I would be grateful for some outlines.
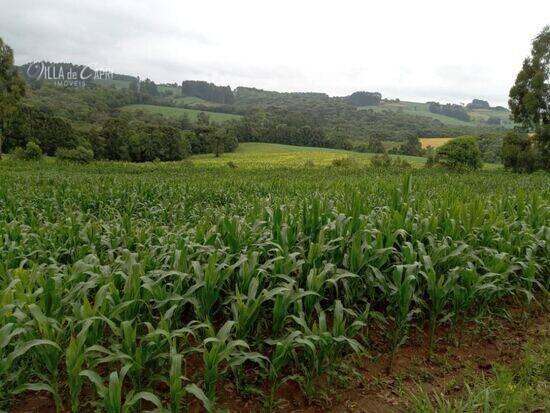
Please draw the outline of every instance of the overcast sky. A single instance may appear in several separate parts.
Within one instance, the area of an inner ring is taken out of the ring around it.
[[[205,80],[232,87],[249,86],[278,91],[313,91],[345,96],[356,90],[379,91],[386,97],[423,101],[466,102],[475,97],[506,105],[508,92],[525,56],[529,55],[531,39],[550,21],[550,1],[538,0],[506,1],[470,0],[452,1],[433,0],[383,1],[247,1],[121,0],[113,1],[49,0],[0,0],[0,35],[16,52],[16,63],[43,60],[90,64],[122,73],[148,77],[157,82],[180,82],[185,79]]]

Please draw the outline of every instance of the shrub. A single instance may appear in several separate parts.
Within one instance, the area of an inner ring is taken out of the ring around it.
[[[24,158],[24,148],[20,147],[16,147],[11,153],[10,156],[12,159],[16,159],[20,160]]]
[[[470,170],[475,170],[480,169],[482,165],[481,158],[481,154],[477,140],[475,137],[460,137],[449,141],[442,146],[437,151],[438,161],[452,169],[459,170],[469,169]]]
[[[58,160],[69,161],[81,163],[88,163],[92,160],[94,156],[93,151],[82,146],[79,146],[73,149],[65,148],[58,148],[55,154]]]
[[[348,157],[339,158],[332,160],[332,166],[339,167],[350,167],[355,165],[356,164],[356,160],[350,156],[346,156]]]
[[[372,166],[372,167],[379,168],[389,168],[392,164],[391,158],[385,153],[382,154],[373,156],[370,161]]]
[[[412,168],[412,165],[406,160],[399,157],[398,157],[393,160],[392,166],[399,169],[408,169]]]
[[[43,154],[41,149],[34,141],[29,141],[24,148],[19,147],[15,149],[12,153],[12,158],[17,159],[30,161],[35,160],[40,160]]]

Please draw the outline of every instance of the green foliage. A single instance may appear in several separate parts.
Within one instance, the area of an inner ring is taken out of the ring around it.
[[[423,154],[422,145],[418,137],[414,136],[409,136],[404,144],[401,145],[393,150],[390,151],[390,153],[406,155],[413,156],[420,156]]]
[[[502,158],[504,166],[511,169],[515,172],[532,172],[536,167],[537,155],[533,139],[524,133],[510,132],[504,137],[502,149]]]
[[[470,103],[465,106],[469,109],[489,109],[490,107],[489,102],[479,99],[473,99],[471,103]]]
[[[385,153],[384,153],[380,155],[378,155],[378,154],[371,158],[370,160],[371,164],[374,168],[378,168],[383,169],[391,167],[392,163],[392,159]]]
[[[229,86],[224,87],[215,85],[204,81],[192,81],[188,80],[182,82],[181,90],[184,95],[199,97],[208,101],[223,104],[231,104],[234,100],[233,92]]]
[[[69,161],[81,163],[87,163],[93,160],[94,156],[93,151],[82,146],[79,146],[73,149],[65,148],[57,148],[55,155],[57,159],[65,161]]]
[[[13,51],[0,37],[0,160],[3,152],[3,144],[5,131],[11,122],[13,114],[16,110],[18,103],[25,93],[25,85],[17,70],[14,65],[14,58]]]
[[[489,163],[502,163],[502,151],[503,141],[505,134],[501,132],[497,132],[493,133],[483,133],[479,135],[478,142],[481,154],[482,161]]]
[[[6,141],[6,148],[9,149],[19,146],[24,146],[31,140],[37,143],[45,154],[53,156],[58,147],[75,148],[78,142],[76,134],[70,123],[60,117],[54,116],[27,105],[20,105],[13,114],[9,127],[5,129]]]
[[[344,100],[355,106],[376,106],[381,102],[382,96],[379,92],[368,92],[360,91],[352,93],[350,96],[345,97]]]
[[[510,90],[509,97],[509,105],[515,121],[521,124],[528,130],[533,130],[541,125],[546,125],[550,124],[550,110],[548,99],[550,92],[550,73],[548,69],[550,62],[550,26],[546,26],[533,41],[532,45],[531,56],[525,59],[521,70],[518,74],[514,85]]]
[[[42,159],[43,154],[41,148],[35,142],[31,141],[26,144],[25,148],[18,147],[11,154],[13,159],[19,159],[29,161],[36,161]]]
[[[522,125],[524,130],[534,132],[534,140],[522,138],[518,136],[509,135],[504,143],[503,152],[505,166],[511,167],[514,171],[532,171],[539,168],[550,170],[550,108],[549,104],[550,88],[550,37],[550,26],[546,26],[533,41],[532,45],[531,56],[524,60],[522,70],[518,73],[515,84],[511,89],[509,103],[514,120]]]
[[[129,122],[124,119],[110,119],[104,126],[95,142],[94,148],[97,154],[102,154],[106,159],[139,162],[152,161],[156,159],[163,161],[172,161],[184,159],[190,152],[189,143],[178,129],[168,126],[152,125],[137,121]]]
[[[461,120],[467,122],[471,119],[468,113],[465,108],[460,105],[454,104],[441,104],[437,102],[429,102],[429,108],[430,112],[440,114]]]
[[[451,169],[460,170],[464,169],[473,170],[479,169],[482,165],[481,160],[481,154],[477,140],[475,137],[461,137],[449,141],[437,149],[438,161],[451,168]]]

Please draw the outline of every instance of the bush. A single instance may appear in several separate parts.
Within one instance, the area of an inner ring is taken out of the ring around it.
[[[387,168],[391,167],[392,163],[391,158],[385,153],[382,154],[373,156],[370,161],[372,166],[372,167],[379,168]]]
[[[24,148],[18,147],[12,152],[11,156],[13,159],[17,159],[30,161],[35,160],[40,160],[43,154],[41,148],[35,142],[29,141]]]
[[[350,156],[346,156],[348,157],[338,158],[333,160],[332,162],[332,166],[339,167],[350,167],[355,165],[356,164],[356,160]]]
[[[93,151],[82,146],[79,146],[73,149],[65,148],[58,148],[55,153],[57,159],[59,160],[75,162],[82,163],[88,163],[92,160],[94,156]]]
[[[442,164],[447,166],[452,169],[459,170],[475,170],[480,169],[482,165],[481,158],[481,154],[478,143],[477,138],[473,137],[460,137],[449,141],[442,146],[438,148],[437,153],[438,161]]]
[[[399,157],[398,157],[393,160],[392,166],[399,169],[408,169],[412,168],[412,165],[406,160]]]

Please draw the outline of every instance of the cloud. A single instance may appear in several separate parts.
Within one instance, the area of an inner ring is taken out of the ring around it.
[[[84,64],[94,63],[98,66],[163,82],[179,82],[185,79],[202,79],[234,87],[241,85],[283,91],[316,91],[343,96],[357,90],[378,90],[385,96],[411,100],[468,101],[475,97],[485,98],[496,104],[505,104],[508,92],[523,59],[529,53],[530,41],[543,26],[550,11],[550,4],[525,0],[521,8],[503,2],[465,0],[458,5],[431,0],[417,2],[395,1],[376,3],[350,1],[296,1],[260,2],[250,0],[185,2],[173,0],[140,1],[133,0],[78,2],[67,0],[0,0],[0,35],[15,49],[17,64],[38,60],[65,61]]]

